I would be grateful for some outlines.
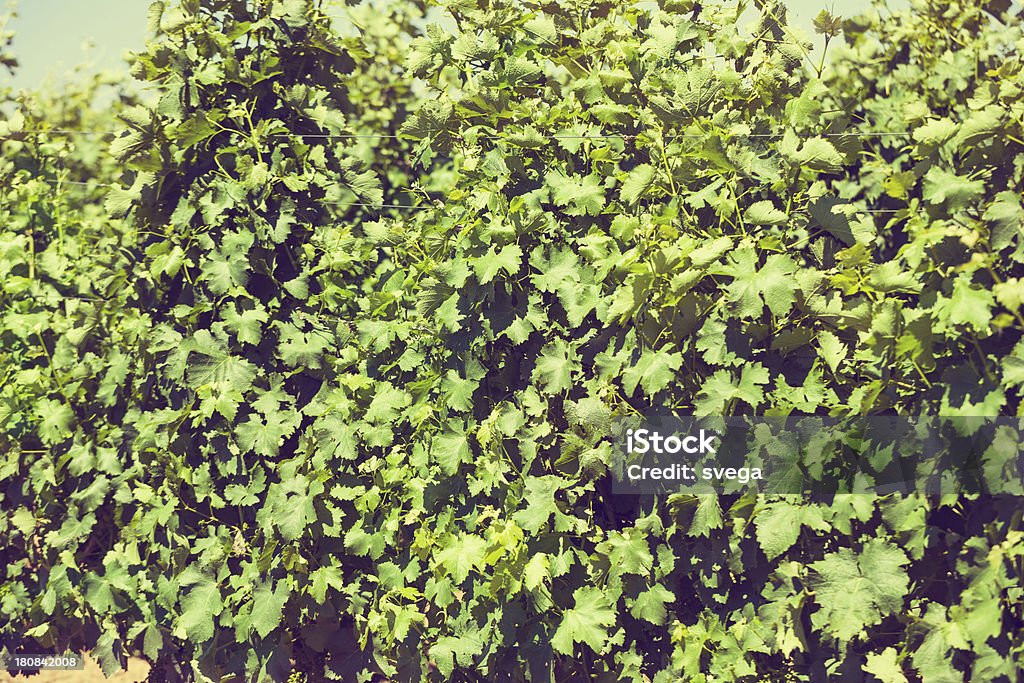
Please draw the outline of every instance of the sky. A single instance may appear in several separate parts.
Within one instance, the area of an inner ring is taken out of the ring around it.
[[[148,0],[21,0],[17,5],[18,16],[10,22],[9,28],[16,32],[14,52],[21,65],[12,82],[15,88],[32,88],[53,79],[59,83],[75,65],[88,64],[90,70],[111,69],[126,69],[122,56],[127,52],[144,48],[147,26]],[[789,0],[790,20],[812,36],[811,20],[824,7],[837,7],[844,16],[855,14],[869,5],[869,0]]]
[[[77,64],[89,64],[91,70],[112,69],[126,70],[122,57],[125,50],[140,50],[144,47],[147,28],[148,0],[22,0],[16,4],[17,15],[7,26],[16,33],[12,50],[21,65],[12,82],[16,88],[30,88],[44,83],[50,77],[58,81]]]

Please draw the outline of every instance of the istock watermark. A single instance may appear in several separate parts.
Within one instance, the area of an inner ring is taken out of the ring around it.
[[[627,453],[645,453],[649,452],[673,454],[683,452],[688,454],[709,453],[714,453],[713,441],[717,434],[703,429],[699,430],[699,434],[680,437],[674,433],[664,438],[660,432],[646,429],[626,429]]]
[[[849,418],[744,416],[738,417],[646,416],[617,419],[613,424],[613,492],[630,494],[695,493],[813,493],[817,494],[958,493],[1024,494],[1024,419],[1015,417],[873,416]]]
[[[700,429],[694,434],[683,435],[674,433],[664,435],[656,430],[643,428],[635,429],[626,429],[626,453],[643,455],[648,453],[660,455],[712,455],[716,453],[716,440],[720,438],[718,431]],[[646,466],[633,462],[625,467],[625,477],[632,481],[675,481],[688,482],[720,480],[735,480],[745,485],[752,479],[762,479],[760,467],[696,467],[684,462],[676,462],[663,466]]]

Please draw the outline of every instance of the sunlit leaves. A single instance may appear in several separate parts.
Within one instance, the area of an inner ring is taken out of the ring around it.
[[[827,330],[823,330],[817,334],[820,352],[822,357],[833,372],[836,372],[848,353],[847,349],[840,339],[833,333]]]
[[[533,377],[538,383],[544,393],[550,394],[563,392],[569,389],[572,385],[574,374],[581,368],[574,349],[561,340],[555,340],[543,349],[534,369]]]
[[[598,588],[578,588],[573,595],[573,607],[563,613],[561,621],[551,640],[552,648],[564,654],[572,654],[577,643],[585,645],[595,652],[600,652],[609,634],[609,629],[615,622],[615,613],[611,608],[603,591]]]
[[[243,422],[236,427],[235,432],[240,447],[245,451],[251,451],[264,456],[276,456],[285,438],[295,431],[300,418],[297,414],[281,413],[275,413],[264,416],[252,414]]]
[[[39,428],[41,438],[47,443],[51,444],[61,441],[71,434],[71,429],[74,419],[74,414],[69,405],[53,399],[42,399],[37,405],[35,410],[40,419]]]
[[[719,370],[706,379],[694,403],[696,409],[700,415],[720,415],[738,400],[756,408],[763,402],[765,393],[762,387],[769,382],[769,374],[766,368],[758,364],[742,366],[738,376],[734,371]]]
[[[948,298],[944,297],[940,298],[936,305],[936,312],[952,324],[967,326],[980,333],[985,333],[992,318],[992,308],[994,301],[992,292],[973,284],[970,277],[966,275],[960,275],[953,283],[952,295]]]
[[[873,652],[867,654],[864,666],[864,671],[873,675],[884,683],[906,683],[907,679],[897,659],[897,651],[889,646],[879,653]]]
[[[517,524],[525,530],[536,533],[554,517],[554,528],[563,532],[566,528],[566,516],[559,509],[555,497],[562,485],[558,478],[553,476],[526,477],[523,497],[526,507],[515,513],[514,518]]]
[[[664,624],[668,616],[668,605],[675,601],[676,597],[673,593],[660,584],[656,584],[636,597],[630,609],[631,614],[635,617],[656,625]]]
[[[281,622],[284,606],[288,599],[290,593],[287,581],[277,581],[276,587],[266,582],[253,591],[250,606],[239,613],[236,623],[241,634],[255,633],[261,638],[267,637]]]
[[[860,635],[865,627],[878,623],[885,615],[901,612],[909,581],[905,567],[910,561],[899,548],[880,539],[874,538],[867,541],[857,554],[851,548],[843,548],[810,565],[815,577],[815,600],[821,609],[812,615],[812,624],[842,641],[848,641]]]
[[[744,220],[753,225],[781,225],[785,224],[787,217],[785,213],[775,207],[771,201],[767,200],[763,200],[753,204],[746,209],[744,213]]]
[[[476,259],[474,264],[480,283],[485,284],[493,280],[498,273],[502,270],[509,275],[515,275],[521,269],[522,251],[518,245],[514,244],[502,246],[499,251],[492,247],[487,254]]]
[[[815,32],[830,37],[836,37],[842,33],[842,23],[841,18],[833,15],[826,10],[821,10],[816,16],[812,22]]]
[[[462,463],[470,461],[471,453],[469,442],[465,434],[445,433],[434,437],[431,449],[443,472],[449,475],[454,474]]]
[[[636,364],[623,373],[623,385],[627,392],[632,393],[639,384],[649,396],[669,386],[675,378],[677,372],[684,362],[681,354],[664,349],[657,350],[645,349]]]
[[[563,207],[569,215],[596,215],[601,211],[605,204],[604,190],[597,176],[590,174],[585,176],[567,175],[560,171],[552,171],[545,176],[546,184],[551,188],[551,198],[556,206]]]
[[[262,338],[264,325],[268,322],[269,318],[267,312],[261,308],[242,310],[232,307],[225,312],[224,316],[227,326],[236,336],[239,342],[254,345],[259,344]]]
[[[482,567],[488,545],[485,541],[477,536],[469,534],[464,534],[450,540],[443,549],[437,554],[436,558],[457,585],[466,580],[471,570]]]
[[[203,574],[198,569],[188,568],[177,581],[182,588],[180,603],[181,611],[175,622],[175,632],[195,643],[204,643],[214,636],[214,620],[223,608],[221,592],[214,578]]]
[[[757,513],[755,519],[756,537],[760,546],[769,560],[773,560],[791,548],[800,536],[802,526],[817,531],[828,531],[831,527],[823,518],[820,508],[812,505],[806,505],[782,500],[775,503],[771,503]]]
[[[1002,249],[1016,241],[1020,244],[1024,230],[1024,208],[1022,208],[1019,195],[1009,191],[1004,191],[996,194],[993,202],[987,207],[984,213],[984,219],[991,224],[990,241],[993,249],[998,250]]]
[[[735,250],[731,255],[731,264],[722,271],[733,277],[732,283],[728,286],[729,298],[736,306],[736,313],[743,317],[755,317],[761,314],[765,305],[776,316],[786,315],[795,300],[796,283],[792,277],[798,268],[789,256],[778,254],[769,255],[762,266],[758,266],[756,253],[749,246]]]
[[[805,141],[796,155],[796,160],[803,165],[811,169],[831,172],[838,171],[844,162],[844,158],[830,141],[821,137],[814,137]]]
[[[948,118],[930,119],[913,131],[913,138],[918,141],[930,145],[937,145],[945,142],[951,138],[956,133],[957,125]]]
[[[986,187],[982,180],[957,175],[953,172],[938,167],[934,167],[925,174],[923,195],[925,200],[933,204],[948,203],[950,209],[955,210],[963,208],[979,197]]]
[[[656,177],[656,169],[649,164],[641,164],[631,170],[627,175],[621,187],[620,194],[622,201],[627,204],[635,204],[641,196],[647,192],[654,182]]]
[[[139,173],[128,188],[116,187],[109,192],[105,204],[105,209],[113,217],[120,217],[126,214],[137,200],[141,197],[143,189],[154,181],[155,177],[152,173]]]

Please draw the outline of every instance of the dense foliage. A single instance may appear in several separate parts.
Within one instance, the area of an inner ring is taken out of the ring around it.
[[[1024,415],[1024,270],[1022,20],[1001,3],[914,1],[912,11],[839,20],[824,12],[814,25],[831,56],[819,63],[779,2],[759,2],[753,31],[742,29],[741,7],[713,2],[484,1],[379,3],[345,9],[343,24],[315,0],[183,0],[153,3],[150,44],[131,72],[161,93],[152,105],[124,96],[108,107],[89,107],[97,82],[61,97],[4,95],[11,114],[0,126],[0,534],[9,567],[0,587],[0,642],[7,650],[92,650],[109,673],[136,651],[154,663],[152,680],[536,681],[815,680],[1015,680],[1024,660],[1024,546],[1019,498],[1007,496],[612,496],[609,427],[613,417],[662,410],[711,415]],[[121,130],[107,149],[100,135],[46,133],[108,130]]]

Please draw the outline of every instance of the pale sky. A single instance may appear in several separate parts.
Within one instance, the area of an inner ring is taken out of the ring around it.
[[[122,57],[126,51],[143,49],[145,43],[149,0],[21,0],[17,5],[18,15],[8,26],[16,32],[14,51],[22,66],[12,82],[16,88],[41,85],[49,78],[60,80],[76,65],[90,64],[92,69],[126,69]],[[839,15],[850,16],[868,7],[870,0],[788,0],[791,21],[813,36],[811,20],[823,8],[836,8]]]
[[[19,0],[16,9],[18,15],[7,26],[17,34],[12,48],[21,66],[14,78],[15,87],[31,87],[42,84],[48,77],[60,78],[76,65],[91,64],[91,70],[110,69],[127,70],[121,55],[127,50],[140,50],[145,44],[149,0]],[[94,45],[86,50],[86,42]]]

